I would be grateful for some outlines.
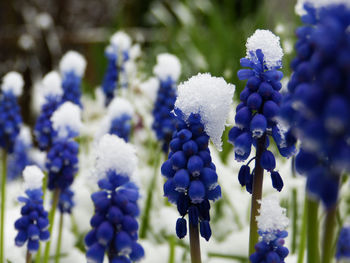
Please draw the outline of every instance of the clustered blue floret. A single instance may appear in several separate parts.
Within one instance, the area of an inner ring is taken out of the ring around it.
[[[279,92],[282,86],[280,81],[283,76],[282,72],[278,70],[279,66],[275,68],[269,69],[266,65],[261,49],[257,49],[255,53],[251,52],[252,59],[244,58],[240,60],[241,66],[252,68],[250,69],[242,69],[238,71],[238,76],[241,81],[247,79],[246,85],[240,96],[241,103],[237,106],[235,119],[236,125],[229,131],[229,142],[235,146],[235,159],[238,161],[245,161],[249,156],[251,152],[251,145],[257,147],[258,144],[262,144],[263,151],[259,161],[262,168],[270,172],[272,181],[273,187],[279,191],[283,188],[283,180],[277,171],[274,171],[276,165],[275,158],[272,152],[267,149],[269,145],[269,135],[273,138],[281,155],[285,157],[289,157],[295,153],[295,138],[281,128],[276,118],[279,113],[282,96]],[[254,170],[250,173],[249,163],[253,160],[250,160],[247,165],[243,165],[239,172],[239,181],[242,186],[246,186],[246,190],[251,193],[254,174]]]
[[[117,263],[129,263],[140,260],[144,255],[144,251],[141,245],[137,242],[138,236],[138,230],[139,226],[137,221],[140,211],[136,201],[140,198],[137,186],[133,183],[129,181],[129,176],[117,174],[115,171],[110,170],[105,178],[100,179],[98,183],[100,191],[93,193],[91,197],[95,207],[95,213],[90,222],[93,229],[85,236],[85,243],[87,247],[87,262],[92,263],[102,263],[106,252],[110,262]]]
[[[331,5],[317,9],[306,3],[305,8],[307,14],[302,17],[304,25],[298,28],[296,33],[298,40],[295,46],[296,52],[296,58],[292,61],[291,66],[294,72],[288,84],[288,93],[283,103],[281,116],[291,124],[291,132],[301,140],[301,149],[296,159],[296,167],[298,172],[307,175],[307,188],[309,193],[320,199],[328,209],[337,203],[339,187],[339,178],[342,173],[350,171],[350,84],[350,43],[349,39],[350,9],[343,5]]]
[[[171,113],[174,108],[174,104],[176,99],[176,84],[170,77],[166,80],[160,80],[160,84],[158,92],[153,111],[152,112],[154,119],[154,123],[153,121],[152,127],[155,132],[157,137],[162,143],[162,150],[167,153],[169,147],[169,143],[172,137],[173,133],[176,129],[176,122],[173,114]]]
[[[350,259],[350,228],[349,226],[347,227],[343,227],[340,232],[339,235],[337,245],[337,249],[336,256],[337,260],[344,259]]]
[[[285,242],[284,239],[288,236],[288,232],[283,230],[283,231],[277,230],[279,231],[273,231],[273,233],[268,233],[259,231],[259,235],[263,238],[255,245],[255,251],[249,258],[252,263],[285,263],[284,259],[286,258],[289,253],[289,250],[283,246]],[[264,238],[268,236],[270,238]],[[271,240],[271,235],[273,237]]]
[[[19,231],[15,239],[16,246],[23,246],[27,241],[27,248],[30,253],[36,252],[39,247],[39,241],[48,241],[50,237],[50,234],[48,230],[49,222],[48,217],[48,213],[44,210],[42,197],[43,193],[41,189],[29,189],[25,191],[27,197],[20,197],[17,199],[25,204],[21,209],[21,216],[15,223],[15,229]]]
[[[74,177],[78,170],[78,156],[79,144],[71,138],[57,138],[49,151],[47,155],[46,166],[48,173],[48,188],[51,190],[58,188],[63,191],[71,185],[73,181]]]
[[[34,133],[39,149],[43,151],[47,151],[51,148],[53,141],[54,137],[56,136],[56,132],[54,130],[52,126],[51,116],[58,108],[62,103],[61,96],[54,95],[50,95],[46,97],[46,101],[43,105],[41,109],[41,113],[37,119],[34,129]]]
[[[73,199],[74,195],[74,193],[69,187],[67,188],[66,188],[62,191],[61,191],[59,196],[58,207],[61,213],[68,213],[70,214],[75,204]]]
[[[17,97],[13,93],[12,91],[7,91],[0,94],[0,147],[4,149],[9,153],[12,153],[14,146],[16,138],[19,133],[22,120],[20,112],[20,108],[17,101]]]
[[[212,161],[210,151],[208,147],[209,137],[204,130],[204,127],[199,114],[191,114],[186,123],[183,119],[183,115],[179,109],[175,109],[177,122],[176,129],[170,142],[170,150],[167,161],[162,164],[161,172],[168,179],[164,185],[164,195],[168,198],[169,202],[176,204],[181,217],[177,220],[176,227],[176,233],[179,238],[185,237],[187,233],[187,229],[185,216],[188,214],[190,224],[195,227],[200,226],[200,235],[208,241],[211,237],[210,218],[209,212],[210,208],[209,200],[215,201],[221,197],[221,189],[217,181],[218,177],[216,172],[216,168]]]
[[[63,94],[62,98],[62,102],[70,101],[73,103],[82,107],[81,100],[81,85],[82,77],[78,75],[72,70],[73,71],[68,71],[63,73],[62,84]]]
[[[127,114],[121,114],[123,115],[119,116],[111,121],[111,123],[109,133],[112,134],[116,135],[121,138],[122,138],[127,142],[128,142],[131,130],[131,116]]]

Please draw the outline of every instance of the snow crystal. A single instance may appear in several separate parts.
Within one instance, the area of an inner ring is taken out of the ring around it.
[[[153,103],[156,99],[157,93],[157,91],[159,87],[159,81],[156,77],[152,77],[148,79],[140,84],[140,88],[142,92],[146,94],[151,100]]]
[[[31,132],[29,127],[25,125],[22,125],[20,129],[19,138],[23,143],[27,145],[31,145],[32,143],[32,139]]]
[[[248,58],[255,61],[255,51],[259,49],[263,52],[266,66],[270,69],[281,65],[283,55],[283,51],[280,44],[280,38],[272,33],[271,31],[267,30],[262,30],[258,29],[252,36],[247,39],[246,47],[247,49],[246,53]],[[254,55],[250,54],[250,52],[254,52]]]
[[[18,72],[13,71],[8,73],[3,77],[3,82],[1,87],[2,91],[7,92],[12,91],[14,95],[19,96],[22,94],[23,87],[24,85],[24,81],[22,77]]]
[[[272,233],[277,230],[282,231],[286,229],[289,224],[289,220],[286,215],[286,209],[281,207],[278,200],[276,196],[265,198],[261,201],[261,207],[259,211],[260,215],[256,216],[256,219],[258,223],[258,227],[260,231]]]
[[[111,44],[120,51],[126,51],[130,48],[132,40],[131,39],[129,35],[122,31],[119,31],[117,32],[111,36],[110,41]]]
[[[124,140],[115,135],[105,134],[100,140],[97,146],[95,167],[97,175],[100,178],[106,175],[106,172],[110,170],[114,171],[119,174],[131,177],[136,168],[137,163],[137,159],[134,146],[125,142]]]
[[[30,165],[32,166],[26,166],[24,170],[23,171],[24,185],[25,189],[31,190],[33,189],[37,189],[42,187],[42,181],[44,177],[44,175],[43,173],[38,166],[34,165]]]
[[[327,0],[298,0],[295,6],[295,13],[299,15],[300,16],[306,15],[307,13],[304,7],[305,4],[309,4],[313,6],[313,7],[317,9],[320,8],[332,5],[338,5],[343,4],[348,8],[350,8],[350,1],[348,0],[331,0],[333,1]]]
[[[68,51],[62,58],[59,64],[59,66],[61,73],[65,73],[68,72],[73,71],[79,76],[83,76],[86,66],[86,61],[84,57],[79,53],[75,51]]]
[[[231,106],[233,94],[236,86],[227,83],[223,78],[213,77],[208,73],[203,74],[199,73],[198,75],[192,77],[185,82],[179,85],[178,90],[178,96],[174,106],[181,110],[185,116],[185,120],[187,120],[191,113],[200,114],[206,132],[218,149],[221,150],[222,143],[221,138]]]
[[[166,80],[170,77],[173,81],[177,81],[181,73],[181,65],[179,59],[175,56],[171,54],[167,53],[162,53],[157,56],[157,64],[153,67],[153,72],[158,78],[162,80]]]
[[[56,95],[60,96],[63,94],[63,90],[61,84],[61,78],[58,72],[56,71],[52,71],[48,73],[47,73],[43,79],[42,81],[43,87],[43,91],[45,96],[50,95]]]
[[[120,116],[124,114],[131,116],[133,116],[134,112],[134,111],[133,107],[129,101],[123,98],[122,98],[117,97],[113,99],[108,108],[108,116],[110,119],[111,120]]]
[[[62,138],[64,138],[68,136],[72,133],[78,135],[82,127],[81,116],[81,111],[80,107],[73,103],[69,101],[61,105],[53,114],[51,118],[53,125],[54,130],[58,132],[58,136]]]

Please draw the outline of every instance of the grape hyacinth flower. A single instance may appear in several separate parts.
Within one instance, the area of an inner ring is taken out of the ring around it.
[[[190,234],[191,249],[192,262],[200,262],[200,257],[198,231],[198,224],[201,236],[208,241],[211,235],[209,209],[210,211],[210,205],[209,201],[215,201],[221,197],[221,189],[217,182],[218,178],[215,166],[212,162],[210,151],[208,145],[210,139],[220,151],[221,149],[221,137],[225,127],[225,123],[231,106],[234,89],[234,85],[226,83],[223,78],[212,77],[209,73],[192,76],[189,80],[179,85],[177,99],[175,103],[176,130],[170,143],[170,152],[168,156],[168,160],[164,162],[161,168],[161,172],[168,179],[164,185],[164,195],[168,198],[169,202],[176,204],[181,217],[177,220],[176,227],[176,233],[179,238],[185,237],[187,233],[187,229],[185,217],[188,213]]]
[[[33,165],[35,162],[30,155],[32,148],[32,140],[30,130],[26,125],[22,125],[20,129],[20,133],[16,138],[12,153],[8,156],[7,165],[7,176],[9,180],[13,180],[21,176],[23,171],[25,167],[29,165]]]
[[[15,223],[15,227],[18,232],[15,241],[16,246],[22,246],[27,243],[27,262],[31,262],[30,259],[31,255],[39,250],[39,241],[44,242],[49,240],[50,236],[48,229],[49,224],[48,213],[44,209],[42,195],[43,197],[42,186],[42,181],[44,174],[37,166],[33,165],[34,166],[27,166],[23,172],[25,192],[26,196],[20,196],[17,200],[25,205],[21,209],[21,216]]]
[[[110,41],[110,45],[106,48],[105,55],[107,57],[108,63],[106,71],[103,80],[102,89],[105,95],[105,103],[107,107],[113,99],[118,86],[118,82],[120,78],[120,72],[125,70],[124,67],[125,62],[129,60],[129,50],[132,42],[130,37],[126,33],[122,31],[118,31],[111,37]]]
[[[132,179],[133,174],[136,168],[137,160],[134,147],[115,135],[106,134],[100,139],[97,149],[97,156],[95,166],[95,171],[98,178],[98,185],[100,190],[92,194],[91,197],[95,207],[95,213],[90,222],[93,229],[85,236],[85,243],[87,247],[86,257],[88,263],[102,263],[106,252],[110,262],[125,263],[139,261],[144,255],[144,251],[141,245],[137,242],[138,236],[138,226],[137,217],[140,211],[137,202],[139,195],[138,188]]]
[[[34,134],[40,150],[44,151],[48,151],[51,147],[53,142],[53,138],[55,137],[55,133],[52,126],[51,117],[52,115],[62,103],[63,90],[61,86],[61,77],[57,71],[52,71],[45,76],[42,81],[44,96],[44,104],[42,105],[40,114],[37,119],[34,129]]]
[[[259,241],[255,246],[255,252],[251,254],[249,259],[252,263],[279,262],[283,262],[289,253],[289,250],[284,246],[284,238],[288,237],[288,232],[285,230],[289,223],[289,220],[286,216],[286,209],[280,207],[277,198],[266,198],[261,201],[261,205],[260,214],[256,219],[258,223],[260,239]]]
[[[175,125],[175,120],[173,114],[171,113],[174,108],[174,104],[176,99],[176,83],[180,75],[181,71],[181,65],[177,57],[167,53],[157,55],[157,63],[154,68],[153,71],[159,80],[159,87],[157,96],[152,114],[153,114],[154,120],[152,127],[156,134],[156,138],[162,142],[162,148],[165,153],[168,151],[169,145],[173,132],[176,130]]]
[[[81,96],[81,83],[84,73],[86,66],[86,60],[82,55],[75,51],[68,51],[62,58],[60,62],[59,67],[62,78],[62,82],[63,94],[62,98],[63,102],[70,101],[82,107],[81,100],[80,102]]]
[[[268,138],[273,138],[281,155],[285,157],[289,157],[295,153],[295,139],[286,131],[288,131],[277,118],[279,113],[282,96],[279,92],[282,86],[280,81],[283,76],[282,72],[278,70],[282,65],[283,50],[280,45],[279,37],[275,36],[271,31],[265,30],[256,30],[254,34],[248,38],[246,45],[247,49],[247,57],[240,60],[241,66],[251,68],[238,70],[238,76],[241,81],[247,79],[246,85],[240,96],[241,103],[236,107],[235,126],[229,131],[229,142],[234,145],[235,159],[240,162],[244,161],[250,156],[252,144],[256,149],[256,156],[251,159],[246,165],[242,165],[238,177],[239,181],[242,186],[246,186],[246,190],[252,194],[252,202],[250,235],[249,248],[249,254],[253,254],[254,246],[258,239],[257,225],[255,221],[260,205],[257,201],[261,199],[262,193],[262,187],[264,170],[270,172],[273,187],[280,192],[283,187],[283,181],[279,173],[275,171],[276,165],[274,154],[268,150],[270,139]],[[255,159],[255,167],[251,173],[249,163]]]
[[[1,86],[0,101],[0,147],[4,149],[6,152],[10,153],[13,151],[13,147],[15,143],[16,138],[20,131],[22,120],[20,113],[20,109],[18,104],[17,99],[22,93],[24,82],[22,77],[19,73],[15,72],[8,72],[3,78],[3,82]]]
[[[66,213],[71,214],[73,208],[75,204],[73,199],[74,195],[74,193],[69,186],[68,188],[65,188],[62,192],[61,190],[58,203],[58,207],[59,209],[61,214],[62,214]]]
[[[344,260],[345,262],[350,260],[350,227],[348,226],[344,227],[340,230],[340,231],[337,243],[336,258],[339,262],[339,260]]]
[[[133,107],[129,101],[123,98],[114,98],[110,104],[109,104],[106,117],[103,121],[103,134],[107,133],[116,135],[121,138],[128,142],[130,135],[132,126],[131,121],[132,123],[132,118],[134,114],[134,110]]]

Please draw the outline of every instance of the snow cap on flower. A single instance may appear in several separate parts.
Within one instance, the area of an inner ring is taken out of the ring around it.
[[[130,48],[132,41],[129,35],[122,31],[119,31],[117,32],[111,36],[110,41],[111,44],[120,51],[126,51]]]
[[[49,95],[60,96],[63,94],[63,90],[61,85],[62,83],[61,77],[57,71],[51,71],[45,75],[42,81],[44,95],[46,96]]]
[[[286,228],[289,224],[289,220],[286,216],[286,209],[281,207],[278,200],[276,196],[272,196],[274,197],[263,198],[261,202],[260,215],[257,216],[256,219],[258,223],[258,227],[260,231],[267,232],[282,231],[286,229]]]
[[[264,55],[264,60],[268,69],[270,69],[281,66],[281,63],[283,55],[283,51],[280,44],[280,38],[272,33],[271,31],[258,29],[252,36],[247,39],[246,47],[247,49],[246,53],[248,58],[254,61],[258,59],[255,58],[256,54],[256,50],[260,49]]]
[[[110,119],[113,119],[125,114],[129,116],[133,116],[134,112],[134,111],[133,107],[129,101],[123,98],[115,97],[117,98],[114,98],[108,107],[108,115]]]
[[[87,63],[84,57],[79,53],[75,51],[68,51],[62,58],[59,64],[59,68],[62,74],[63,73],[74,71],[76,75],[81,76],[83,76],[86,66]]]
[[[163,53],[158,55],[157,56],[157,63],[154,67],[153,69],[153,73],[161,80],[166,80],[169,78],[176,82],[178,79],[181,73],[181,65],[179,59],[175,56],[171,54],[167,53]]]
[[[295,6],[295,13],[300,16],[302,16],[307,14],[307,12],[305,9],[305,4],[311,5],[312,6],[317,9],[319,8],[326,7],[332,5],[338,5],[343,4],[347,7],[350,8],[350,1],[348,0],[331,0],[333,1],[327,0],[298,0]]]
[[[3,92],[7,92],[12,91],[12,93],[16,96],[20,96],[22,93],[23,88],[24,84],[24,81],[22,77],[18,72],[13,71],[8,73],[3,77],[1,88]]]
[[[79,106],[73,103],[68,101],[61,105],[53,114],[51,118],[52,123],[54,130],[58,133],[58,137],[63,138],[73,136],[77,136],[79,133],[82,127],[81,114],[81,110]]]
[[[37,189],[42,187],[42,179],[44,178],[44,174],[43,173],[39,167],[35,165],[30,165],[32,166],[26,166],[24,170],[23,169],[24,186],[26,190],[30,190]]]
[[[222,143],[221,138],[223,132],[225,128],[226,121],[231,107],[232,99],[235,88],[234,84],[228,84],[223,78],[213,77],[208,73],[199,73],[199,74],[190,78],[190,79],[179,85],[178,90],[178,96],[174,107],[181,110],[184,115],[186,121],[192,113],[200,115],[202,123],[207,134],[218,149],[221,150]]]
[[[114,171],[118,174],[128,176],[132,176],[137,164],[137,159],[135,149],[132,145],[127,143],[122,139],[115,135],[105,134],[100,140],[97,147],[96,156],[95,168],[98,176],[101,177],[105,176],[108,171]]]
[[[155,77],[152,77],[148,79],[140,84],[140,88],[142,92],[146,94],[153,103],[156,99],[157,95],[157,91],[159,87],[159,79]]]

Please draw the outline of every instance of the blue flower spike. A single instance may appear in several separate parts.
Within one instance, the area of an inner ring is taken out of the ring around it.
[[[212,77],[209,73],[196,75],[192,77],[187,81],[179,85],[177,101],[175,102],[174,117],[176,121],[176,129],[170,142],[170,152],[168,156],[168,160],[164,162],[161,168],[162,174],[166,177],[167,181],[164,185],[164,195],[168,198],[169,202],[176,204],[181,217],[177,220],[176,227],[176,233],[179,238],[184,238],[187,233],[187,221],[185,218],[188,213],[188,218],[189,228],[200,228],[200,235],[208,241],[211,235],[209,211],[210,207],[209,201],[217,201],[221,196],[221,189],[218,183],[218,176],[214,165],[211,160],[210,151],[208,145],[210,139],[220,151],[221,149],[221,137],[225,127],[226,120],[231,106],[232,98],[234,91],[234,85],[226,83],[223,78]]]
[[[281,88],[281,79],[283,75],[281,71],[283,53],[278,37],[268,30],[257,30],[247,41],[247,56],[240,61],[242,67],[246,67],[251,69],[242,69],[238,71],[238,76],[240,80],[247,80],[246,85],[240,96],[241,102],[236,109],[235,126],[229,131],[229,142],[234,145],[235,159],[240,162],[246,161],[250,155],[252,146],[257,147],[260,140],[265,140],[260,160],[260,164],[262,168],[271,173],[271,177],[273,182],[273,186],[276,190],[281,191],[283,186],[283,182],[277,171],[275,171],[276,165],[274,154],[268,150],[269,142],[271,137],[273,138],[281,155],[285,157],[291,157],[295,152],[294,140],[290,139],[287,134],[288,131],[277,118],[280,111],[280,104],[282,95],[278,92]],[[251,194],[254,175],[254,170],[250,171],[249,164],[253,159],[250,159],[247,165],[243,165],[238,177],[239,181],[242,186],[246,186],[246,190]]]
[[[69,101],[81,107],[82,107],[81,100],[81,84],[82,78],[84,74],[87,62],[83,56],[79,53],[75,51],[68,51],[62,58],[59,64],[59,67],[62,78],[62,83],[63,93],[62,98],[63,102]]]
[[[30,254],[36,253],[39,247],[39,241],[44,242],[49,240],[50,236],[48,229],[49,224],[48,213],[44,210],[43,203],[42,180],[44,176],[43,172],[36,166],[28,166],[23,170],[24,186],[26,196],[19,196],[18,201],[24,204],[21,210],[21,217],[15,221],[15,228],[18,232],[15,238],[15,245],[20,247],[27,244],[27,249]]]
[[[350,260],[350,229],[349,225],[345,226],[340,230],[340,231],[337,243],[336,255],[336,259],[339,261],[340,260],[344,260],[345,262],[349,260]]]
[[[154,73],[159,80],[159,86],[156,99],[152,113],[154,118],[153,122],[152,127],[155,132],[157,139],[161,141],[163,150],[166,154],[169,148],[169,144],[172,138],[172,134],[176,129],[175,125],[176,123],[175,118],[172,112],[174,108],[174,104],[176,99],[176,83],[181,73],[181,65],[178,58],[176,56],[166,53],[157,55],[157,63],[153,69]]]
[[[136,168],[137,160],[134,147],[115,135],[107,134],[100,139],[97,148],[97,156],[95,164],[95,170],[99,179],[98,183],[100,190],[92,194],[91,198],[94,204],[95,209],[95,213],[90,222],[92,229],[85,237],[85,243],[87,247],[86,257],[88,263],[102,263],[106,253],[110,262],[136,262],[140,260],[144,257],[144,251],[141,245],[137,242],[138,238],[138,225],[137,218],[140,212],[137,203],[139,196],[139,189],[133,181],[133,175]]]
[[[299,6],[302,20],[304,24],[296,30],[297,41],[295,46],[296,56],[291,64],[293,73],[288,84],[288,93],[283,101],[281,115],[291,126],[289,133],[298,137],[301,143],[300,151],[296,159],[296,170],[307,177],[307,186],[308,194],[321,201],[327,210],[335,206],[338,198],[340,175],[349,173],[350,169],[350,127],[349,123],[350,113],[350,69],[349,65],[350,61],[349,53],[350,45],[349,39],[350,13],[350,6],[348,1],[310,1]]]
[[[260,238],[259,242],[255,246],[255,252],[251,254],[249,258],[252,263],[279,262],[283,262],[289,253],[289,251],[284,245],[284,238],[288,237],[288,232],[285,230],[289,224],[289,220],[286,216],[286,209],[281,207],[280,206],[278,201],[276,198],[268,197],[262,200],[261,203],[260,215],[256,217],[258,224]]]
[[[34,133],[39,149],[43,151],[47,151],[51,148],[55,134],[52,125],[51,117],[52,115],[62,103],[62,97],[63,93],[61,77],[57,71],[51,71],[43,78],[42,82],[44,97],[44,102],[41,108],[41,112],[37,119],[34,129]]]
[[[16,138],[19,134],[22,121],[20,110],[17,99],[22,93],[24,82],[22,77],[19,73],[15,72],[9,72],[3,77],[1,86],[0,99],[0,147],[4,149],[7,153],[12,153],[14,146]]]

